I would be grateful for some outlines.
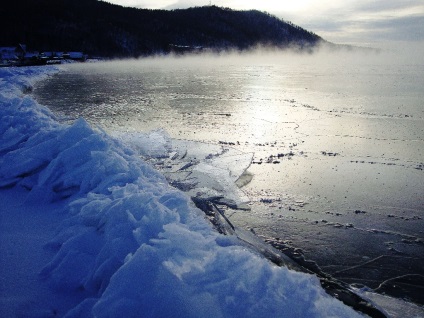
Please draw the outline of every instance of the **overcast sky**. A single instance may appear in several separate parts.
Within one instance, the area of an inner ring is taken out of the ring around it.
[[[285,0],[176,0],[106,0],[109,2],[125,6],[155,9],[167,9],[186,8],[194,6],[202,6],[211,4],[234,9],[256,9],[268,12],[316,33],[327,40],[338,43],[369,45],[376,45],[396,41],[414,41],[424,42],[424,0]]]

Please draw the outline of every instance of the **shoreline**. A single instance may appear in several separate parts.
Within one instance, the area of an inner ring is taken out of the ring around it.
[[[187,196],[171,187],[162,175],[138,157],[134,151],[101,131],[93,129],[81,118],[70,126],[59,124],[50,111],[19,91],[28,86],[35,76],[46,76],[31,69],[1,71],[12,79],[1,95],[3,124],[2,131],[0,176],[2,188],[23,188],[28,194],[21,207],[31,204],[37,211],[26,210],[22,218],[45,216],[54,212],[54,202],[65,202],[65,210],[58,211],[63,221],[46,247],[55,255],[37,274],[31,290],[59,290],[77,300],[77,305],[67,312],[66,300],[55,297],[46,297],[46,307],[40,309],[27,289],[22,291],[23,304],[7,297],[8,285],[0,287],[5,291],[1,311],[15,311],[17,305],[21,314],[34,312],[46,315],[62,313],[77,316],[133,316],[140,313],[150,316],[165,316],[178,315],[188,317],[224,316],[267,317],[270,312],[280,315],[291,311],[303,315],[321,317],[337,313],[352,317],[360,317],[355,311],[325,293],[314,276],[292,271],[284,267],[277,267],[253,251],[242,245],[237,239],[219,234],[208,222],[201,211],[191,205]],[[18,277],[22,274],[17,267],[2,258],[1,266],[7,268],[10,277]],[[31,255],[39,250],[17,249],[25,254],[18,257],[31,259]],[[1,211],[13,219],[13,206],[2,206]],[[13,239],[2,240],[9,250],[13,250]],[[13,235],[25,235],[25,227],[21,226]]]
[[[419,244],[398,242],[409,237],[403,236],[392,236],[385,228],[400,225],[404,227],[412,224],[408,220],[419,212],[395,210],[385,215],[385,211],[377,208],[367,200],[371,199],[377,203],[385,198],[383,183],[392,184],[391,177],[394,169],[406,178],[417,180],[414,165],[403,166],[396,158],[386,157],[379,166],[374,159],[381,157],[380,150],[385,141],[376,136],[376,140],[368,154],[357,153],[351,149],[339,148],[343,140],[335,136],[329,138],[329,143],[338,146],[331,149],[318,144],[312,129],[316,126],[311,122],[309,129],[296,115],[311,120],[309,111],[321,118],[319,130],[321,135],[325,136],[326,126],[350,123],[340,115],[346,113],[339,111],[335,112],[324,111],[319,107],[305,106],[303,101],[291,99],[282,105],[287,113],[293,112],[293,120],[285,119],[281,126],[276,119],[270,119],[264,129],[271,130],[279,127],[285,131],[287,136],[284,140],[261,138],[253,141],[244,136],[238,136],[234,127],[225,137],[215,131],[222,126],[212,126],[210,134],[202,136],[202,126],[208,122],[235,122],[236,128],[246,129],[239,120],[240,116],[247,116],[252,114],[239,114],[236,109],[230,112],[225,109],[204,109],[199,113],[183,114],[182,124],[189,124],[182,128],[174,120],[170,134],[177,139],[192,140],[233,148],[245,152],[255,152],[254,164],[249,169],[255,174],[255,179],[243,189],[252,200],[257,212],[251,216],[242,211],[230,216],[230,221],[248,229],[253,228],[258,234],[271,238],[282,237],[303,250],[305,257],[316,261],[325,260],[319,265],[327,270],[336,271],[360,264],[384,254],[395,255],[391,264],[398,264],[397,251],[409,252],[413,247],[421,248]],[[113,115],[113,122],[108,125],[107,119],[99,119],[102,124],[124,130],[132,127],[132,118],[119,120],[119,116]],[[401,275],[396,273],[391,277],[383,276],[394,272],[391,270],[372,278],[372,287],[376,288],[383,281]],[[372,192],[361,191],[361,185],[354,182],[369,178],[371,183],[364,186],[372,187]],[[356,145],[362,143],[361,132],[346,137]],[[263,125],[264,122],[259,114],[254,114],[252,125]],[[118,66],[124,70],[130,66],[137,70],[137,64],[120,62]],[[357,196],[346,195],[343,191],[351,187],[359,191]],[[216,104],[216,95],[206,95],[204,102]],[[159,117],[154,120],[165,123],[174,118],[171,113],[171,119],[166,116]],[[372,118],[370,123],[391,118],[389,112],[385,118]],[[359,155],[363,155],[367,162],[357,164],[351,160],[360,160]],[[171,101],[178,97],[178,93],[170,89]],[[363,283],[363,276],[359,275],[357,281],[350,279],[349,282]],[[184,103],[192,103],[188,96],[182,94]],[[329,197],[316,197],[315,193],[324,193]],[[357,179],[350,180],[350,173],[358,175]],[[280,164],[267,163],[271,157]],[[113,70],[114,63],[107,63],[106,67]],[[409,265],[407,261],[402,263],[406,272]],[[244,107],[250,100],[242,100],[243,104],[236,104]],[[261,103],[261,99],[254,99],[252,103]],[[244,222],[244,218],[250,218],[251,224]],[[221,103],[225,103],[226,91],[222,98]],[[364,243],[368,240],[373,240],[371,245]],[[399,218],[393,218],[388,215],[399,215]],[[374,186],[373,176],[376,180],[378,186]],[[202,78],[206,74],[200,73],[198,78]],[[304,171],[302,177],[296,171]],[[371,273],[375,270],[371,267],[367,273]],[[331,201],[342,202],[340,206]],[[296,193],[307,193],[304,197]],[[365,212],[357,215],[356,210]],[[235,222],[235,218],[241,219],[239,223]],[[218,88],[212,85],[212,91]],[[400,208],[406,205],[396,204]],[[285,154],[279,159],[278,154]],[[139,62],[142,67],[146,63]],[[137,112],[133,116],[141,116]],[[365,119],[360,115],[361,122]],[[234,99],[229,96],[231,103]],[[149,122],[151,127],[156,125]],[[279,189],[278,193],[273,188]]]

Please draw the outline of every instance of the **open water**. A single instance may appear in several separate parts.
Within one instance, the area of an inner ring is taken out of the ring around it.
[[[65,70],[38,85],[34,92],[36,99],[65,120],[81,117],[109,131],[134,132],[163,128],[174,138],[230,146],[242,151],[255,153],[248,171],[254,179],[242,188],[251,201],[249,211],[228,211],[229,220],[238,226],[247,228],[275,244],[292,248],[315,262],[325,271],[346,282],[361,285],[424,304],[424,157],[424,65],[412,61],[402,62],[380,56],[347,54],[312,56],[294,56],[282,54],[214,56],[198,56],[64,65]]]

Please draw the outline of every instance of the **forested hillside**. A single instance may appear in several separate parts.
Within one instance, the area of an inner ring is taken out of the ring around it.
[[[200,7],[168,11],[128,8],[95,0],[23,0],[19,1],[8,1],[0,6],[0,46],[12,46],[23,42],[30,50],[49,51],[83,51],[89,54],[110,57],[139,56],[161,53],[167,53],[173,50],[199,48],[218,51],[230,49],[244,50],[259,45],[269,45],[282,48],[293,45],[303,48],[309,48],[322,40],[319,36],[269,14],[255,10],[247,11],[239,11],[213,6]]]

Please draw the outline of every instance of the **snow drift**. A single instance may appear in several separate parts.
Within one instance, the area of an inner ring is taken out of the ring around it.
[[[164,176],[140,158],[140,154],[104,132],[90,127],[82,118],[69,125],[59,124],[48,109],[40,105],[25,93],[31,90],[32,82],[58,70],[50,67],[34,68],[4,68],[0,70],[1,77],[0,112],[0,188],[23,188],[28,193],[24,199],[45,206],[59,201],[66,202],[62,225],[47,247],[55,251],[55,255],[40,273],[40,283],[64,291],[80,293],[82,299],[65,317],[355,317],[361,315],[325,293],[316,277],[276,266],[241,244],[236,238],[219,234],[205,218],[204,213],[194,207],[186,194],[170,186]],[[144,149],[155,149],[154,144],[145,144]],[[14,213],[11,209],[2,209],[2,213]],[[154,143],[155,139],[144,141]]]

